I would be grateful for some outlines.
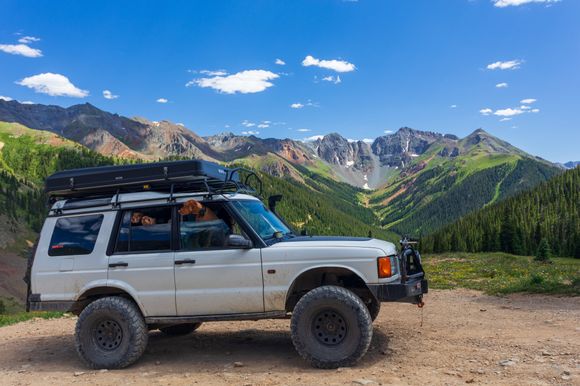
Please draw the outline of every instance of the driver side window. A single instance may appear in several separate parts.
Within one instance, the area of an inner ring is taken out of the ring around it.
[[[228,248],[228,237],[233,234],[237,234],[242,235],[247,238],[228,211],[224,208],[222,203],[204,203],[194,200],[189,200],[182,204],[178,209],[178,220],[180,244],[180,250],[190,250],[221,249]]]

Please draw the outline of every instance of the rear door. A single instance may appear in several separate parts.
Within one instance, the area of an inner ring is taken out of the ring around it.
[[[133,295],[143,308],[147,316],[172,316],[176,315],[175,300],[174,255],[172,248],[172,225],[173,209],[170,205],[145,208],[135,208],[121,212],[113,253],[109,258],[108,279],[108,285],[124,288]]]
[[[227,245],[228,236],[234,233],[248,237],[238,225],[224,203],[207,203],[203,218],[195,215],[177,215],[179,235],[178,239],[179,249],[175,254],[175,273],[177,313],[181,316],[256,313],[264,311],[261,253],[259,248],[239,249],[232,248]]]

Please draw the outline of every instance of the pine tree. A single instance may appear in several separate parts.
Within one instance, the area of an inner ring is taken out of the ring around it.
[[[551,252],[550,246],[548,241],[545,237],[544,239],[542,239],[538,248],[535,259],[536,261],[545,262],[550,262]]]

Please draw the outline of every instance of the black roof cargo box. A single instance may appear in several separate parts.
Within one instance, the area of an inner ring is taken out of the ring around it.
[[[55,173],[47,178],[45,184],[45,190],[52,199],[59,198],[78,198],[82,197],[112,195],[119,193],[136,192],[149,190],[176,193],[180,191],[206,191],[218,193],[227,190],[249,190],[246,185],[240,182],[240,170],[249,173],[245,178],[246,183],[250,175],[257,176],[252,172],[242,168],[229,169],[212,162],[200,160],[188,160],[186,161],[174,161],[128,165],[96,167],[68,170]]]

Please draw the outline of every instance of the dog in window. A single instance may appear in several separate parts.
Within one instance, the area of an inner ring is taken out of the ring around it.
[[[194,215],[197,221],[206,221],[217,220],[218,218],[212,210],[196,200],[191,199],[185,202],[178,212],[183,216],[188,215]]]

